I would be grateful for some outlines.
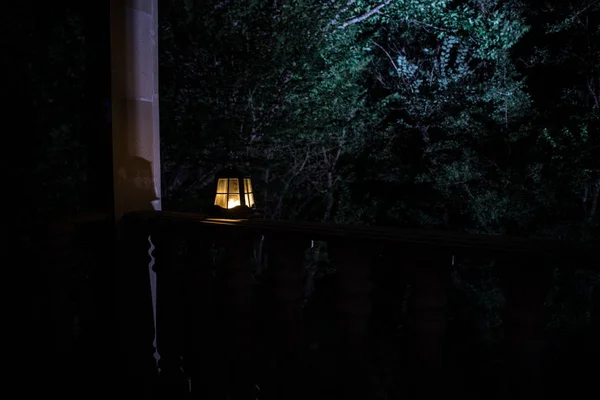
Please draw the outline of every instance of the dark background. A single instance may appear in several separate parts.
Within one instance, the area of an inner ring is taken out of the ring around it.
[[[96,2],[92,8],[82,2],[20,2],[3,13],[5,75],[7,110],[4,127],[8,182],[4,193],[9,205],[7,223],[9,253],[17,255],[12,265],[24,273],[24,297],[32,299],[32,318],[27,318],[28,327],[25,347],[26,375],[36,377],[51,377],[49,386],[39,389],[49,393],[53,384],[65,391],[85,388],[84,397],[120,384],[115,381],[108,385],[103,378],[122,368],[115,311],[117,307],[114,259],[114,227],[112,221],[112,174],[110,116],[110,52],[108,2]],[[539,113],[548,116],[543,121],[548,126],[560,127],[579,111],[560,101],[560,91],[577,81],[580,62],[574,57],[568,57],[560,63],[538,65],[528,69],[517,63],[519,70],[527,76],[528,90]],[[588,42],[570,33],[549,38],[542,32],[549,16],[534,13],[543,6],[541,1],[529,1],[528,6],[531,29],[512,51],[514,60],[527,56],[535,45],[549,45],[560,53],[562,47],[578,53],[580,46],[598,46],[597,35]],[[556,362],[582,369],[581,360],[591,361],[593,327],[574,324],[573,330],[563,329],[563,336],[554,341]],[[590,307],[589,300],[598,297],[598,275],[581,277],[574,272],[564,279],[581,279],[585,299],[576,293],[565,294],[567,314],[559,318],[566,320]],[[547,220],[552,223],[580,219],[582,213],[564,208]],[[585,159],[592,170],[598,171],[598,148],[591,145]],[[475,299],[464,300],[458,308],[482,301],[486,293],[479,292]],[[590,26],[598,26],[598,14],[590,13]],[[518,150],[526,157],[531,149],[524,146]],[[565,171],[557,171],[556,180],[564,179]],[[597,236],[597,219],[590,229]],[[567,368],[560,371],[559,378],[571,372]],[[166,198],[164,203],[179,204],[174,199]],[[579,358],[571,354],[588,354],[588,358]],[[598,143],[597,126],[594,140]]]

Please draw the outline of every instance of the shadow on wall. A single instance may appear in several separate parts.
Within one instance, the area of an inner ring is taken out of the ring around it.
[[[156,203],[159,199],[155,189],[151,162],[143,158],[136,156],[128,158],[125,164],[118,169],[116,184],[118,192],[124,195],[116,197],[120,203],[118,209],[121,210],[151,210],[156,209]]]

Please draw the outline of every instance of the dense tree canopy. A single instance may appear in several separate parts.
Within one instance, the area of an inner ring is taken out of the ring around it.
[[[161,121],[165,199],[166,207],[200,211],[211,204],[214,173],[230,162],[253,175],[260,205],[269,217],[443,228],[493,233],[532,234],[588,240],[597,229],[600,186],[599,148],[599,3],[591,0],[571,0],[566,2],[477,0],[447,1],[356,0],[318,1],[301,0],[207,1],[164,0],[160,2]],[[100,109],[104,98],[91,84],[91,68],[98,64],[91,35],[97,29],[81,8],[65,5],[57,19],[43,19],[44,9],[22,5],[4,25],[23,40],[13,43],[12,82],[19,85],[15,102],[31,111],[21,126],[33,136],[16,135],[16,140],[37,163],[17,163],[10,173],[26,177],[18,195],[31,201],[39,211],[87,207],[94,162],[84,156],[95,144],[99,122],[82,105]]]
[[[529,17],[535,21],[535,36],[528,51],[520,55],[517,62],[531,78],[531,92],[537,106],[531,115],[529,132],[533,140],[529,141],[537,151],[528,153],[530,185],[528,189],[534,199],[533,203],[544,223],[539,226],[551,235],[579,237],[582,232],[587,232],[598,225],[598,197],[600,193],[600,120],[600,40],[599,19],[600,3],[592,1],[575,1],[556,4],[547,2],[529,10]]]
[[[254,175],[261,205],[270,216],[459,229],[490,233],[557,234],[558,223],[576,236],[597,223],[598,165],[593,156],[597,138],[597,56],[594,42],[594,2],[571,2],[559,9],[513,1],[347,1],[217,1],[211,2],[173,1],[161,3],[161,89],[167,198],[191,209],[204,207],[200,199],[209,199],[213,175],[227,158]],[[548,85],[539,76],[554,79],[554,97],[545,95]],[[587,38],[587,48],[573,34]],[[573,62],[579,56],[587,62]]]

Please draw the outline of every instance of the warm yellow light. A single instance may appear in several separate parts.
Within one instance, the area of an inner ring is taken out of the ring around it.
[[[232,198],[231,197],[228,201],[228,207],[226,208],[230,209],[235,207],[240,206],[240,201]]]
[[[254,196],[251,183],[250,178],[219,178],[217,184],[217,190],[214,205],[226,209],[231,209],[239,207],[243,207],[254,208]]]

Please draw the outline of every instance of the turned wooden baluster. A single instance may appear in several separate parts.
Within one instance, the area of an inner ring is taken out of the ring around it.
[[[160,397],[169,398],[183,398],[189,389],[188,378],[183,368],[184,342],[184,288],[185,268],[177,259],[177,237],[165,227],[155,230],[152,235],[152,241],[155,247],[153,253],[155,259],[154,270],[156,274],[156,313],[157,349],[160,359],[158,364],[159,370],[159,385],[158,390]]]
[[[226,248],[225,259],[222,266],[222,275],[224,287],[223,293],[224,307],[222,316],[224,329],[223,336],[227,343],[226,356],[228,367],[227,375],[230,380],[226,386],[231,400],[244,399],[256,399],[256,364],[257,360],[256,347],[255,303],[253,293],[256,280],[251,273],[250,265],[254,241],[254,237],[250,235],[236,234],[230,234],[222,238]]]
[[[541,357],[545,346],[543,338],[543,328],[547,318],[547,311],[544,305],[552,280],[552,268],[547,268],[541,260],[529,259],[508,259],[500,261],[498,265],[502,288],[506,299],[506,305],[504,313],[505,351],[505,367],[512,398],[543,398],[541,379],[542,371]]]
[[[305,268],[304,267],[305,251],[309,245],[308,241],[292,237],[280,236],[266,237],[267,250],[269,257],[268,273],[272,296],[270,303],[272,315],[268,324],[268,339],[275,352],[275,363],[269,373],[273,391],[268,394],[269,398],[282,400],[291,399],[304,399],[306,395],[303,391],[306,385],[303,375],[305,371],[304,348],[303,313]]]
[[[428,398],[444,392],[443,376],[444,344],[447,324],[446,315],[447,291],[450,279],[451,256],[426,254],[421,252],[413,255],[413,261],[408,269],[412,282],[411,289],[412,293],[409,302],[409,311],[411,316],[413,337],[412,350],[414,365],[413,390],[421,397]]]
[[[124,373],[129,381],[125,385],[124,390],[131,389],[141,398],[149,398],[152,392],[151,385],[157,375],[156,361],[154,357],[155,349],[153,345],[154,335],[154,328],[151,289],[149,276],[150,256],[149,228],[144,223],[126,215],[120,222],[119,231],[119,256],[117,272],[117,307],[120,325],[121,353],[126,360]],[[117,363],[119,368],[122,363]],[[141,391],[145,392],[142,396]]]
[[[372,260],[376,251],[363,243],[347,240],[329,242],[329,257],[338,274],[336,304],[340,326],[340,355],[338,359],[339,387],[339,398],[353,398],[362,399],[367,398],[369,389],[368,367],[369,363],[369,351],[367,341],[367,329],[372,309],[369,296],[372,288],[370,277]]]

